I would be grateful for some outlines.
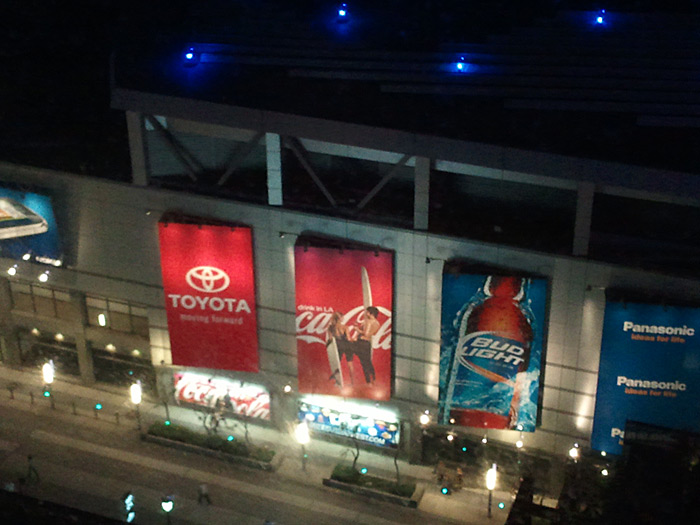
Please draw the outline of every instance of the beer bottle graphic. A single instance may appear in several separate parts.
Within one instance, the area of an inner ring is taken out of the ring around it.
[[[512,276],[489,276],[475,295],[458,313],[454,325],[457,331],[457,341],[448,365],[445,388],[446,394],[441,413],[442,424],[452,423],[463,426],[503,429],[516,428],[518,424],[521,396],[527,386],[526,377],[534,335],[532,315],[527,304],[527,293],[528,279]]]

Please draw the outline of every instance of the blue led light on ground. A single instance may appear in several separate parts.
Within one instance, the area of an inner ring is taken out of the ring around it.
[[[500,509],[504,509],[505,507],[505,506],[504,502],[499,502],[498,504],[498,508]]]
[[[359,471],[363,474],[367,474],[368,470],[368,469],[364,467]]]
[[[97,403],[96,405],[95,403],[95,410],[101,410],[103,407],[101,403]]]
[[[170,426],[171,422],[168,420],[166,420],[164,424],[167,426]]]
[[[235,438],[232,436],[230,434],[227,438],[227,439],[229,442],[234,440]]]
[[[449,489],[446,487],[442,487],[441,492],[443,493],[441,494],[447,495],[449,493]]]

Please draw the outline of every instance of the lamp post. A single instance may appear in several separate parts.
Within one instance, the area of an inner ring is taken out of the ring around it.
[[[140,380],[138,380],[130,386],[130,393],[131,401],[135,406],[137,423],[137,427],[140,432],[142,430],[140,412],[140,404],[142,400],[142,389]]]
[[[491,468],[487,471],[486,476],[486,485],[489,492],[488,503],[488,517],[491,518],[492,516],[492,493],[495,488],[497,479],[497,467],[496,463],[493,463]]]
[[[166,523],[169,524],[171,523],[170,513],[173,509],[174,503],[171,496],[164,496],[161,501],[161,509],[165,512],[166,516]]]
[[[55,370],[53,360],[49,360],[49,362],[45,363],[42,368],[42,374],[45,387],[44,395],[50,399],[51,408],[55,410],[55,402],[52,394],[51,387],[54,380],[54,374]]]
[[[301,421],[297,426],[295,430],[295,436],[297,441],[301,446],[301,457],[302,467],[303,471],[306,471],[306,463],[307,455],[305,449],[305,445],[310,442],[310,438],[308,425],[305,421]]]

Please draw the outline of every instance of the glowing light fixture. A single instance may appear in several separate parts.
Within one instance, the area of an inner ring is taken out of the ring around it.
[[[61,333],[56,333],[54,337],[56,341],[62,342],[65,339],[63,334]]]
[[[291,385],[287,384],[288,385],[285,385],[283,389],[284,393],[289,393],[293,390],[292,389]]]
[[[569,455],[572,459],[576,460],[578,459],[580,454],[579,450],[579,446],[576,442],[573,447],[569,450]]]
[[[341,21],[345,20],[347,18],[348,14],[347,5],[346,3],[342,3],[340,7],[338,9],[338,16]]]
[[[49,360],[49,362],[45,363],[42,368],[42,372],[43,380],[46,385],[50,385],[54,380],[54,364],[52,360]]]
[[[31,253],[27,252],[22,257],[23,260],[26,261],[30,260],[31,256]]]
[[[310,440],[309,428],[306,421],[302,421],[296,426],[295,431],[295,437],[298,443],[302,445],[309,444]]]
[[[106,316],[104,313],[100,313],[97,318],[99,326],[103,326],[102,327],[106,326]]]
[[[40,331],[36,327],[31,330],[32,335],[37,336],[41,335],[40,334]]]
[[[42,273],[38,276],[38,280],[43,283],[43,282],[47,282],[49,278],[49,272],[48,270]]]
[[[481,441],[483,445],[488,443],[488,440],[487,435],[484,435]]]
[[[200,53],[197,52],[194,47],[189,47],[183,55],[183,61],[185,66],[194,66],[198,64],[200,60]]]
[[[111,352],[112,352],[116,351],[116,347],[114,344],[110,343],[108,343],[105,347],[105,349]]]
[[[601,475],[603,476],[607,476],[609,475],[609,471],[605,468],[601,470]]]
[[[11,276],[12,276],[16,275],[17,271],[17,265],[15,264],[7,270],[7,273]]]
[[[142,400],[142,388],[140,382],[137,381],[130,386],[130,394],[131,402],[135,405],[139,405]]]
[[[430,423],[430,417],[426,410],[426,413],[421,414],[419,418],[419,421],[421,425],[426,425]]]
[[[601,453],[600,453],[602,457],[606,457],[607,455],[606,451],[601,451]]]

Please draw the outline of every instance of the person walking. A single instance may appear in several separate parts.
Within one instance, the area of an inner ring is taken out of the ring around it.
[[[32,454],[27,456],[28,467],[26,479],[27,483],[34,481],[38,483],[40,480],[38,472],[34,465]]]
[[[198,488],[198,502],[201,506],[205,500],[207,505],[211,505],[211,499],[210,499],[208,487],[206,483],[201,483]]]

